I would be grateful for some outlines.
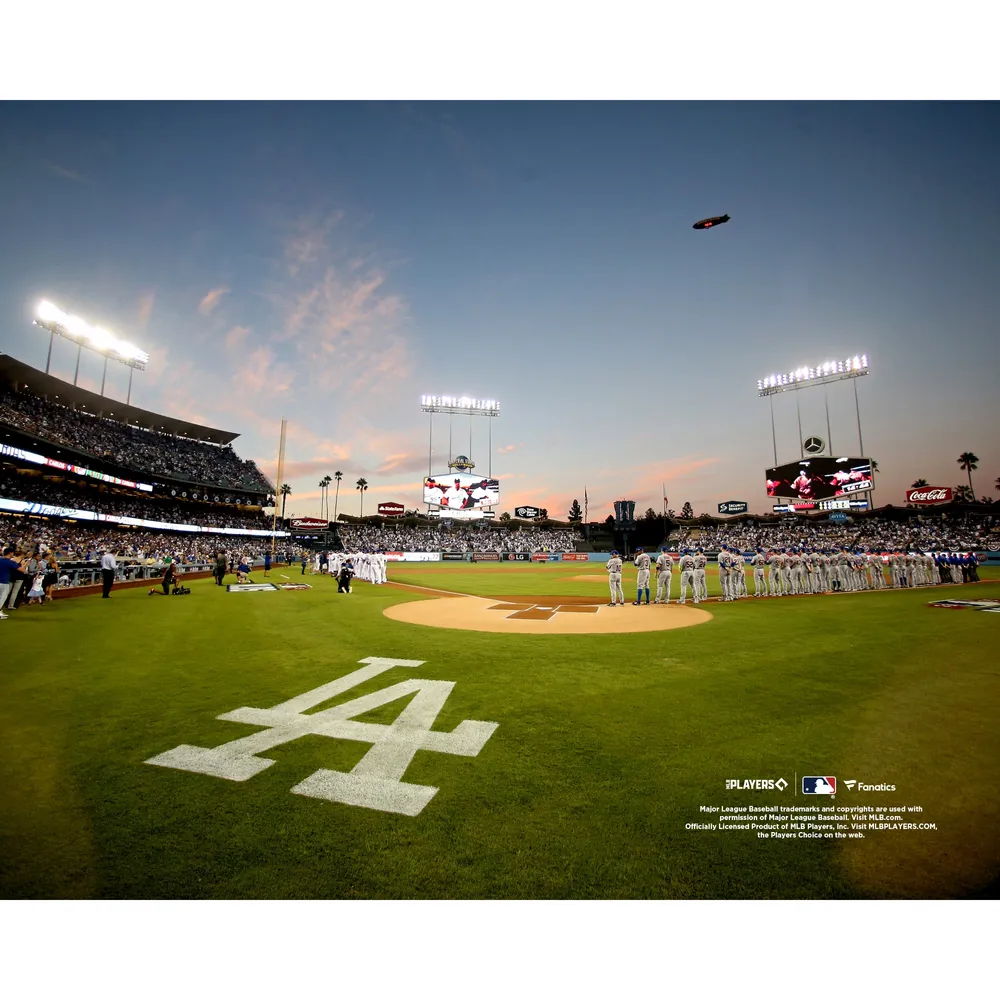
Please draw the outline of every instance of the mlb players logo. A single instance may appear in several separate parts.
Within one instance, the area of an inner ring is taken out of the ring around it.
[[[809,776],[802,779],[802,793],[808,795],[836,795],[836,777],[830,776]]]

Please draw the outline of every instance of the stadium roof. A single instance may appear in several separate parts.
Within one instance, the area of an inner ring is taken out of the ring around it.
[[[8,355],[0,353],[0,383],[17,388],[27,387],[34,394],[47,399],[57,399],[60,403],[75,409],[83,409],[88,413],[110,418],[145,428],[221,445],[230,444],[239,434],[160,414],[121,402],[69,383],[31,367]]]

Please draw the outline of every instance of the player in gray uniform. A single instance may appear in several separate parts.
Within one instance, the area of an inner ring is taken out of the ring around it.
[[[673,566],[673,561],[665,545],[656,560],[657,578],[657,588],[654,603],[660,603],[669,604],[670,596]]]
[[[694,604],[700,603],[700,598],[694,580],[695,566],[695,562],[690,550],[685,550],[680,559],[680,593],[679,604],[685,604],[688,585],[692,586]]]
[[[607,566],[607,571],[609,575],[609,585],[612,599],[609,606],[614,606],[617,604],[624,605],[624,595],[621,584],[622,576],[622,561],[616,549],[611,551],[611,557],[608,561]]]
[[[772,550],[767,557],[769,582],[769,596],[781,596],[782,591],[781,584],[781,575],[783,568],[784,561],[780,551],[774,551]]]
[[[703,549],[699,547],[693,555],[695,564],[694,577],[694,586],[700,600],[706,600],[708,596],[707,589],[706,568],[708,561]]]
[[[792,548],[786,559],[790,586],[790,590],[793,595],[798,595],[803,593],[802,584],[802,568],[801,557],[796,549]]]
[[[732,596],[736,599],[740,599],[749,596],[746,580],[745,565],[745,560],[742,552],[737,549],[732,551],[731,580],[730,580]]]
[[[754,597],[767,596],[767,589],[765,581],[765,567],[767,562],[762,547],[757,549],[751,561],[754,577]]]
[[[881,554],[869,552],[868,556],[869,572],[873,589],[884,589],[885,585],[884,572],[884,564]]]
[[[650,570],[651,561],[649,556],[642,547],[637,547],[634,559],[634,564],[637,568],[637,600],[633,602],[636,607],[642,603],[642,593],[645,589],[645,604],[649,606],[650,600],[649,590]]]
[[[722,594],[722,601],[727,602],[733,600],[731,592],[730,577],[730,573],[732,565],[732,558],[728,550],[728,545],[722,545],[717,555],[718,571],[720,586]]]

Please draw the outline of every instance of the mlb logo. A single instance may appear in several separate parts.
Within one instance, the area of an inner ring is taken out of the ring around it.
[[[810,776],[802,778],[802,793],[808,795],[816,794],[819,795],[836,795],[836,778],[832,776]]]

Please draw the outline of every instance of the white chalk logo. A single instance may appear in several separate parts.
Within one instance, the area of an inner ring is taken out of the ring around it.
[[[439,790],[435,787],[404,783],[403,775],[419,749],[475,757],[498,727],[498,723],[464,720],[451,733],[430,730],[454,686],[454,682],[419,679],[407,680],[322,711],[304,714],[312,708],[395,667],[416,668],[426,661],[370,657],[359,661],[367,666],[266,710],[243,707],[216,717],[220,720],[263,726],[267,729],[213,748],[183,745],[147,760],[148,764],[195,772],[235,781],[245,781],[271,766],[276,761],[257,755],[309,734],[372,743],[372,747],[349,773],[320,768],[290,790],[295,794],[416,817]],[[356,717],[412,694],[416,695],[391,725],[351,721]]]

